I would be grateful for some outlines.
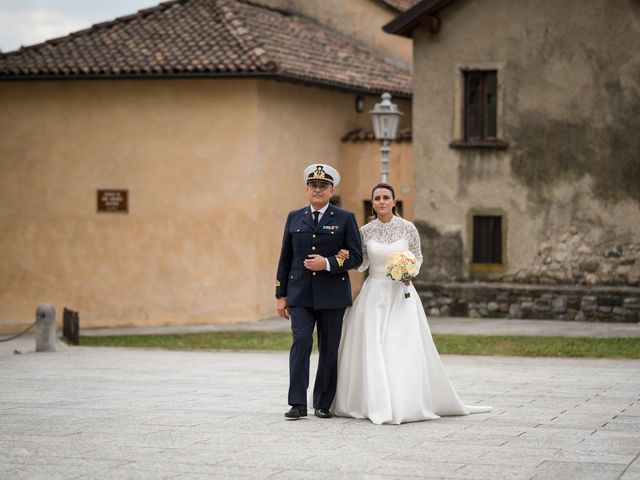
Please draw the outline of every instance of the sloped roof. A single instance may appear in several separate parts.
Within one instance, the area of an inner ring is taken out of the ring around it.
[[[390,22],[383,26],[383,30],[388,33],[407,37],[411,37],[413,29],[417,27],[423,18],[435,15],[446,6],[454,2],[454,0],[421,0],[410,8],[399,15]]]
[[[0,55],[0,79],[77,78],[110,78],[207,76],[264,77],[296,81],[370,93],[390,92],[398,96],[411,96],[411,74],[387,60],[383,54],[368,49],[349,38],[306,18],[283,11],[254,4],[246,0],[172,0],[134,14],[99,24],[69,35]]]

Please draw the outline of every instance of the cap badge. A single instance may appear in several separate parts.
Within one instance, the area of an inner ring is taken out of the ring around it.
[[[327,180],[325,176],[325,173],[323,167],[319,165],[314,172],[312,178],[311,176],[310,180]]]

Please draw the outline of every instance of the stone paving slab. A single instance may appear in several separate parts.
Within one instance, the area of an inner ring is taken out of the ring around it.
[[[411,478],[476,479],[640,479],[640,360],[443,356],[445,367],[460,395],[467,403],[490,404],[496,408],[491,413],[401,425],[373,425],[369,421],[345,418],[285,420],[288,353],[175,351],[71,347],[59,352],[0,356],[0,477],[38,479],[122,478],[145,479],[268,478],[406,479]]]

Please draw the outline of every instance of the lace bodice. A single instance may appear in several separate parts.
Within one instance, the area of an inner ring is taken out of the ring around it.
[[[421,251],[419,234],[414,224],[397,216],[393,217],[387,224],[376,219],[360,228],[363,251],[363,262],[357,271],[363,271],[371,266],[371,274],[377,276],[384,272],[383,278],[386,274],[386,263],[388,256],[392,253],[408,249],[417,257],[419,267],[422,263],[423,259]]]

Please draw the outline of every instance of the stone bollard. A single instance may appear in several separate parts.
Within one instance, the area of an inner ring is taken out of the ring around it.
[[[36,316],[36,352],[51,351],[59,350],[58,345],[55,319],[55,309],[52,305],[46,304],[42,304],[37,307]]]

